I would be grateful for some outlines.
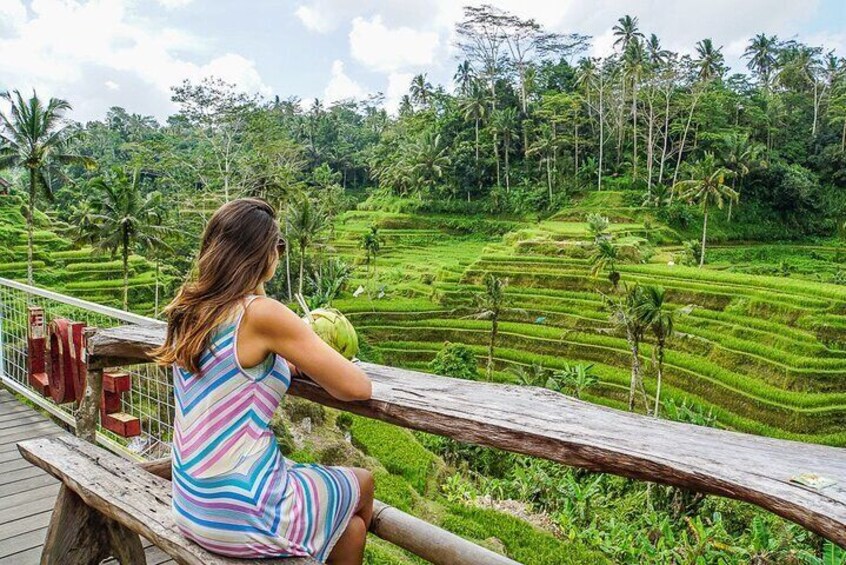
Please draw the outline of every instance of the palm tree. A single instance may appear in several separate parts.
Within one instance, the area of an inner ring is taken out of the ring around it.
[[[696,43],[696,49],[698,58],[696,62],[697,71],[699,79],[706,82],[722,76],[725,70],[724,59],[722,52],[722,47],[715,48],[711,39],[707,38]]]
[[[493,358],[498,332],[499,320],[502,314],[512,309],[507,307],[507,299],[505,293],[505,289],[508,283],[507,279],[502,279],[490,273],[486,273],[483,278],[484,291],[475,295],[476,311],[471,317],[492,321],[488,347],[488,354],[486,366],[486,378],[490,381],[493,371]]]
[[[574,397],[580,399],[583,391],[595,385],[598,381],[598,377],[592,373],[593,364],[586,365],[581,363],[577,363],[572,365],[566,363],[563,369],[554,373],[551,380],[555,388],[561,392],[568,390],[572,391]]]
[[[614,47],[621,47],[621,52],[625,52],[628,48],[630,43],[644,37],[643,33],[638,30],[639,21],[637,17],[633,17],[628,14],[618,19],[618,23],[611,29],[615,38]]]
[[[480,142],[479,138],[481,121],[484,120],[488,113],[487,106],[488,99],[486,89],[479,82],[474,81],[471,89],[466,98],[464,98],[461,104],[461,110],[466,121],[474,120],[475,142],[475,160],[477,171],[477,176],[481,181],[481,175],[479,170],[480,148]]]
[[[299,201],[289,206],[286,219],[287,225],[287,231],[290,235],[289,241],[295,242],[299,253],[300,264],[299,269],[298,292],[302,295],[305,275],[306,254],[310,248],[324,243],[326,238],[326,232],[329,226],[329,217],[327,213],[307,196],[303,196]]]
[[[427,107],[430,103],[433,92],[433,87],[427,80],[426,74],[417,74],[412,80],[410,89],[411,95],[411,100],[423,107]]]
[[[509,162],[510,142],[515,138],[517,127],[517,115],[516,110],[512,107],[508,107],[496,111],[493,115],[493,126],[496,133],[502,137],[504,158],[504,170],[506,186],[506,191],[510,191],[510,177]],[[497,162],[499,162],[498,151],[497,153]]]
[[[418,195],[422,199],[424,193],[431,194],[438,180],[442,178],[444,170],[451,163],[448,153],[448,148],[442,144],[440,135],[430,131],[426,131],[414,143],[410,148],[412,157],[411,174],[419,188]]]
[[[704,265],[707,231],[708,217],[710,209],[715,205],[722,210],[725,200],[736,201],[738,197],[737,192],[725,184],[725,179],[733,174],[729,169],[718,165],[713,153],[706,153],[705,157],[694,165],[691,179],[677,182],[672,189],[681,197],[702,207],[703,215],[703,226],[699,266],[700,268]]]
[[[662,287],[649,285],[642,288],[642,300],[639,305],[638,313],[642,323],[653,332],[656,343],[656,362],[657,370],[656,389],[653,416],[658,417],[660,409],[660,399],[665,350],[667,342],[673,335],[675,316],[673,310],[669,309],[665,299],[665,291]]]
[[[608,278],[615,290],[619,284],[620,274],[616,269],[616,265],[620,258],[619,247],[607,238],[601,238],[596,241],[593,254],[591,255],[590,260],[592,267],[591,271],[593,276],[597,276],[601,272],[608,269]]]
[[[645,43],[646,55],[651,66],[655,67],[659,67],[667,62],[671,54],[670,51],[666,50],[661,46],[660,41],[656,34],[652,33]]]
[[[631,105],[633,143],[632,162],[632,176],[635,181],[637,177],[637,167],[638,163],[637,144],[638,137],[637,132],[637,108],[638,86],[641,79],[646,70],[646,56],[643,43],[636,37],[629,41],[623,56],[623,61],[624,73],[631,83],[632,102]]]
[[[457,90],[460,95],[465,96],[469,94],[475,82],[476,74],[472,66],[469,61],[466,60],[459,64],[455,73],[453,79],[457,86]]]
[[[736,184],[738,180],[742,183],[744,177],[748,174],[753,163],[757,161],[762,151],[762,145],[750,141],[749,135],[744,133],[735,132],[724,139],[725,152],[723,158],[723,162],[728,169],[732,171],[732,189],[738,193],[738,201],[739,199],[739,190]],[[731,221],[734,200],[730,199],[729,204],[727,222]]]
[[[91,181],[90,186],[98,193],[95,206],[98,211],[94,216],[94,233],[89,236],[101,249],[109,251],[114,256],[120,250],[122,262],[123,286],[123,309],[128,310],[129,267],[128,262],[130,252],[137,247],[150,248],[160,248],[167,247],[162,238],[167,229],[161,225],[163,205],[161,193],[155,192],[144,193],[139,180],[139,170],[135,169],[130,173],[120,167],[114,167],[108,175],[97,177]]]
[[[642,287],[636,285],[628,287],[623,295],[618,297],[603,296],[606,307],[610,311],[609,319],[614,326],[624,330],[626,335],[626,340],[631,353],[631,374],[628,407],[630,411],[634,410],[636,393],[639,387],[642,391],[640,352],[640,346],[646,327],[640,315],[641,305],[644,299]]]
[[[779,45],[778,36],[768,36],[763,33],[758,33],[749,43],[743,54],[743,58],[748,58],[747,68],[757,75],[762,85],[765,89],[770,89],[772,74],[776,64]]]
[[[368,272],[372,281],[375,277],[376,273],[376,259],[382,245],[382,239],[379,233],[377,225],[372,225],[369,232],[365,233],[362,237],[360,245],[365,251],[366,255],[366,264]]]
[[[62,99],[50,98],[46,107],[33,91],[31,99],[25,100],[18,90],[0,93],[0,97],[12,104],[8,116],[0,112],[0,168],[21,167],[27,171],[29,184],[27,215],[27,283],[33,285],[33,238],[35,205],[39,189],[51,200],[54,178],[66,178],[61,170],[61,165],[82,164],[91,170],[95,165],[93,160],[69,152],[69,145],[78,132],[70,125],[63,122],[63,114],[71,109],[70,104]]]

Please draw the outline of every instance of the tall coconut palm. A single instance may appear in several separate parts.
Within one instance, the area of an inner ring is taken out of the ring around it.
[[[108,174],[91,180],[90,186],[95,192],[95,206],[98,211],[94,216],[94,232],[90,239],[101,249],[111,252],[113,256],[120,252],[122,263],[123,285],[123,309],[128,310],[129,267],[128,262],[130,252],[139,247],[150,248],[154,247],[159,248],[167,246],[162,239],[167,229],[161,225],[163,205],[161,194],[157,192],[144,193],[139,180],[139,169],[128,172],[121,168],[115,167]]]
[[[628,48],[630,43],[644,37],[643,33],[639,31],[639,18],[626,15],[618,19],[618,23],[613,26],[612,31],[614,37],[616,38],[614,42],[614,47],[620,47],[621,52],[625,52]]]
[[[628,407],[630,411],[634,410],[635,404],[635,397],[638,389],[642,389],[640,353],[640,347],[646,327],[640,313],[644,299],[642,286],[636,285],[626,288],[622,296],[604,296],[605,305],[609,312],[609,319],[614,326],[624,330],[631,355],[631,371]]]
[[[591,272],[595,276],[603,271],[608,270],[608,279],[612,284],[613,287],[616,291],[620,278],[620,274],[616,269],[616,265],[620,258],[619,247],[608,238],[603,237],[595,239],[594,250],[590,258],[590,262],[592,266]]]
[[[748,59],[747,68],[758,76],[760,83],[765,89],[769,89],[773,72],[776,66],[779,43],[777,36],[768,36],[764,33],[760,33],[751,39],[746,49],[743,54],[743,57]]]
[[[493,358],[498,334],[500,317],[504,314],[511,311],[524,311],[508,307],[508,300],[505,293],[505,289],[508,284],[508,280],[497,277],[491,273],[486,273],[483,278],[484,290],[474,296],[476,304],[476,310],[472,317],[478,319],[491,320],[491,329],[489,338],[486,368],[486,378],[490,381],[493,371]]]
[[[516,110],[512,107],[507,107],[495,111],[493,115],[493,126],[495,131],[501,139],[503,143],[504,167],[504,172],[506,187],[506,191],[510,191],[510,176],[509,157],[511,141],[515,138],[517,132],[518,122]],[[499,160],[497,151],[497,162]]]
[[[27,283],[33,284],[33,242],[34,214],[39,188],[48,199],[52,199],[52,191],[55,180],[63,178],[62,165],[81,164],[92,170],[95,165],[92,159],[69,152],[69,144],[78,132],[63,120],[64,113],[71,109],[70,104],[62,99],[50,98],[45,106],[34,91],[31,98],[25,100],[20,92],[16,91],[0,93],[0,97],[12,104],[8,116],[0,112],[0,168],[20,167],[26,170],[29,184],[27,214]]]
[[[673,188],[674,192],[684,199],[700,206],[703,212],[703,226],[699,265],[700,269],[704,264],[708,221],[710,209],[714,206],[722,209],[726,200],[736,201],[738,196],[736,191],[725,184],[725,180],[733,174],[729,169],[718,165],[713,153],[706,153],[705,157],[694,165],[690,179],[677,182]]]
[[[418,195],[422,200],[424,193],[431,194],[438,181],[443,175],[444,169],[449,166],[451,161],[448,154],[448,148],[442,143],[440,134],[429,131],[425,131],[409,148],[412,161],[411,174],[418,189]]]
[[[675,312],[667,306],[665,290],[659,286],[649,285],[642,287],[642,299],[638,305],[638,315],[642,324],[652,331],[655,340],[656,348],[655,359],[657,371],[655,401],[653,415],[658,418],[660,409],[660,398],[663,373],[665,350],[668,341],[674,334]]]
[[[426,74],[418,74],[412,78],[410,90],[412,102],[413,101],[423,107],[426,107],[430,104],[433,93],[433,89],[432,84],[428,82]]]
[[[459,64],[453,78],[456,85],[458,94],[466,96],[470,93],[476,79],[476,74],[470,62],[466,60]]]
[[[738,193],[738,201],[740,192],[737,183],[739,180],[742,184],[743,179],[749,172],[752,165],[758,160],[763,148],[761,145],[750,141],[749,135],[744,133],[735,132],[724,139],[724,146],[723,163],[733,173],[731,186],[734,191]],[[731,221],[734,200],[730,198],[729,203],[727,221]]]
[[[724,57],[722,53],[722,47],[716,49],[710,37],[697,42],[696,47],[697,58],[695,62],[699,79],[706,82],[720,77],[725,72]]]
[[[465,120],[474,122],[475,144],[475,162],[477,169],[477,177],[482,178],[479,169],[478,171],[480,155],[480,127],[481,123],[486,117],[488,113],[488,98],[486,90],[481,83],[474,81],[469,93],[461,102],[461,111]]]
[[[325,242],[330,222],[328,214],[310,198],[304,196],[289,206],[286,219],[287,232],[289,236],[289,241],[295,244],[299,253],[299,269],[298,292],[302,295],[305,276],[305,268],[307,253],[313,247],[321,245]]]
[[[631,105],[632,127],[632,179],[637,180],[638,154],[638,136],[637,132],[638,114],[638,87],[643,76],[647,69],[647,61],[643,43],[639,38],[635,38],[629,42],[623,55],[623,68],[625,77],[629,80],[632,98]]]

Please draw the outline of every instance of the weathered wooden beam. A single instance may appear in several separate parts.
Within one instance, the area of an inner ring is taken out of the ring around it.
[[[309,380],[293,380],[289,393],[326,405],[411,428],[477,444],[552,460],[563,464],[676,486],[750,502],[795,522],[846,547],[846,453],[844,449],[762,437],[652,418],[583,402],[546,389],[466,381],[371,364],[361,364],[374,383],[372,400],[361,402],[341,402]],[[88,340],[91,358],[108,357],[111,364],[148,362],[147,353],[164,340],[164,325],[150,326],[126,326],[99,331]],[[818,490],[794,483],[793,479],[812,472],[835,483]]]
[[[371,525],[371,531],[380,538],[390,542],[434,564],[465,565],[485,564],[490,565],[520,565],[516,561],[471,543],[464,539],[379,501],[375,501],[373,521]]]

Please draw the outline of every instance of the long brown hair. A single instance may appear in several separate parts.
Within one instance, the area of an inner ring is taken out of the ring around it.
[[[199,357],[208,344],[211,332],[229,316],[234,305],[268,278],[277,254],[276,249],[280,242],[280,234],[275,211],[271,205],[261,199],[243,198],[226,203],[215,212],[205,229],[199,254],[193,276],[183,284],[173,301],[164,310],[168,323],[166,341],[151,354],[160,365],[177,364],[190,372],[198,372]]]

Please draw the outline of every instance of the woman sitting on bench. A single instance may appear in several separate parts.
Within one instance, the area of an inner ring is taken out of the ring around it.
[[[173,367],[176,408],[173,448],[173,509],[176,523],[185,536],[211,551],[240,558],[300,556],[334,564],[361,564],[372,513],[374,480],[368,470],[293,463],[282,457],[269,422],[290,384],[291,374],[300,370],[338,399],[349,401],[370,399],[372,385],[363,371],[327,345],[290,309],[265,295],[264,285],[275,273],[285,242],[280,234],[274,209],[262,199],[240,199],[225,204],[213,215],[204,232],[195,276],[184,284],[166,311],[168,322],[166,343],[154,353],[159,363]]]

